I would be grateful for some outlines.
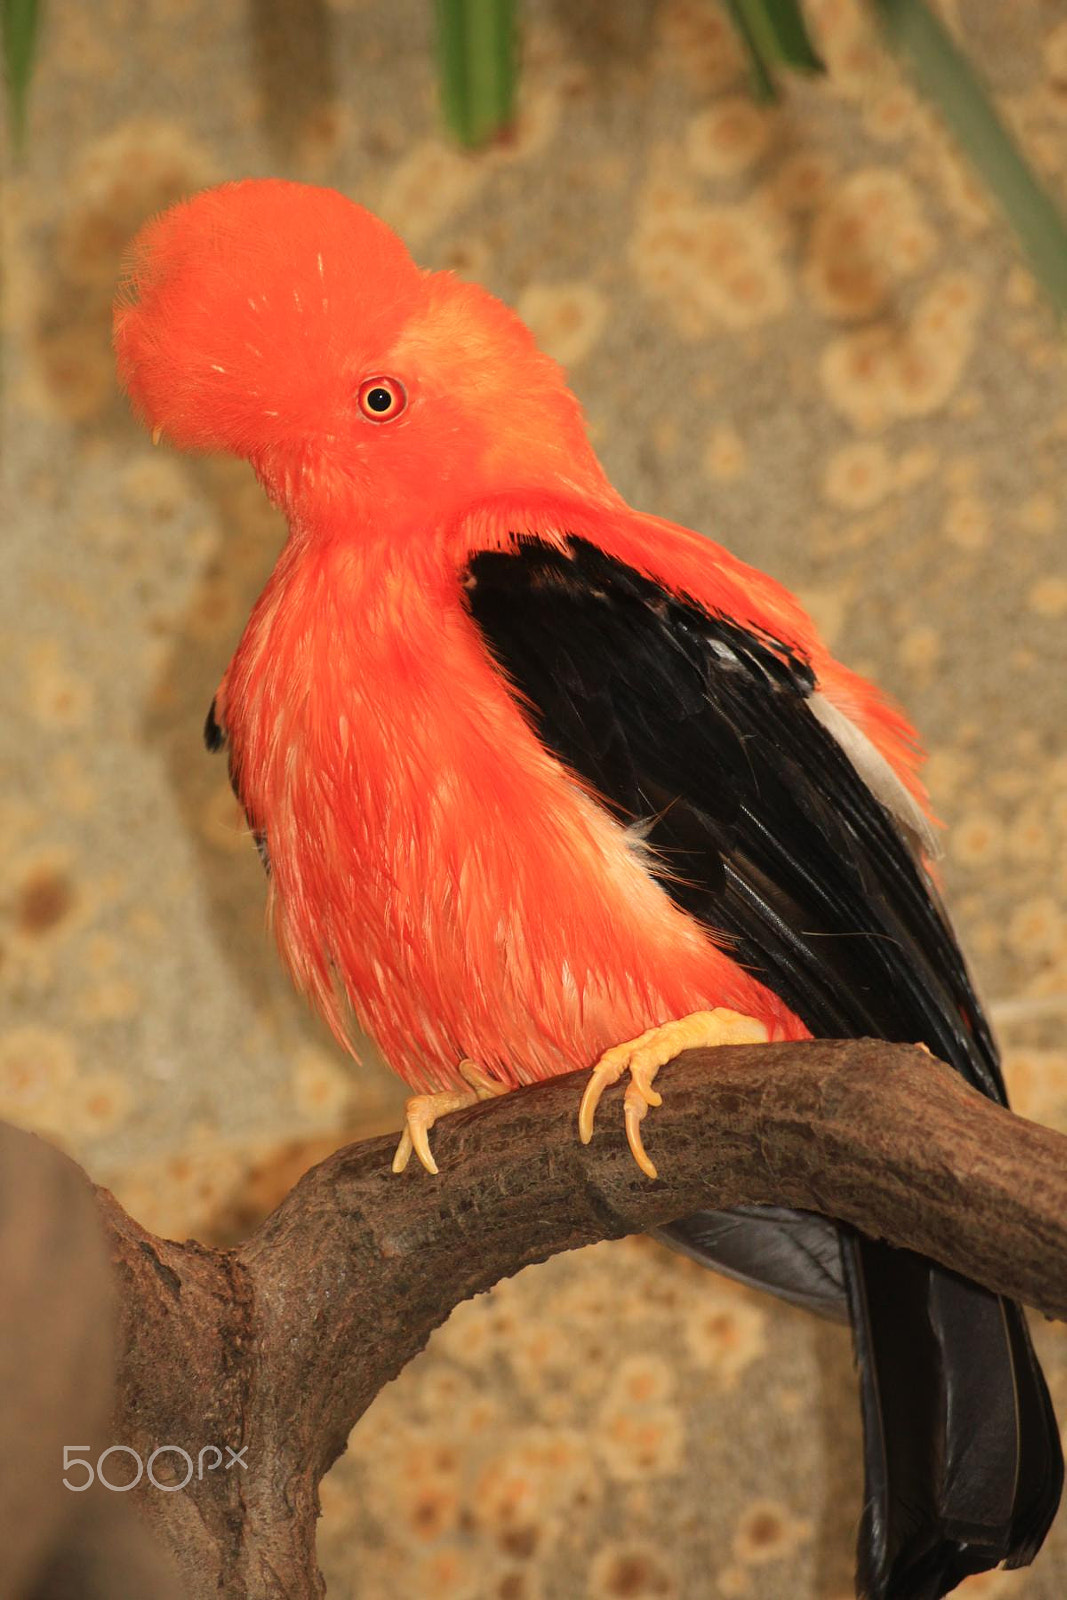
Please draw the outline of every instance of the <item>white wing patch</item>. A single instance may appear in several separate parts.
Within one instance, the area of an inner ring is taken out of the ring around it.
[[[856,724],[819,691],[809,697],[807,703],[818,720],[835,739],[871,792],[886,808],[901,826],[912,848],[932,861],[942,855],[942,845],[933,824],[885,758]]]

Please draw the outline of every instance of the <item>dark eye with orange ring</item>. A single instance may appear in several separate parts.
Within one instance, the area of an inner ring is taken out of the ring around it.
[[[392,420],[405,409],[407,401],[405,390],[397,380],[382,376],[366,380],[361,384],[358,395],[358,402],[361,412],[368,420],[378,423]]]

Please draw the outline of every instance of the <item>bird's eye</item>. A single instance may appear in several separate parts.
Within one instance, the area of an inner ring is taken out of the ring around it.
[[[359,407],[364,417],[373,422],[384,422],[392,420],[403,411],[407,403],[405,390],[397,380],[383,376],[365,380],[360,386],[358,398]]]

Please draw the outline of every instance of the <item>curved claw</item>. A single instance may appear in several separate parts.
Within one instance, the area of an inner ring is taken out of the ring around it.
[[[631,1057],[629,1067],[631,1080],[626,1090],[624,1101],[624,1119],[628,1143],[636,1164],[652,1180],[658,1176],[657,1169],[645,1149],[639,1127],[650,1108],[662,1105],[662,1095],[651,1085],[661,1063],[656,1052],[638,1048]]]
[[[439,1170],[430,1148],[428,1135],[429,1127],[432,1123],[419,1119],[413,1121],[410,1125],[410,1138],[416,1154],[425,1170],[432,1175],[437,1175]]]
[[[639,1169],[648,1177],[653,1180],[658,1177],[658,1171],[645,1150],[639,1126],[647,1114],[650,1103],[661,1104],[661,1097],[657,1094],[654,1102],[648,1101],[631,1082],[626,1091],[624,1105],[624,1120],[627,1139],[631,1153]]]
[[[404,1171],[408,1164],[413,1148],[406,1126],[400,1137],[391,1165],[391,1169],[394,1174],[398,1174]]]
[[[600,1063],[593,1071],[587,1084],[580,1104],[578,1122],[580,1140],[584,1144],[588,1144],[592,1137],[596,1112],[605,1089],[617,1081],[623,1069],[605,1068]]]

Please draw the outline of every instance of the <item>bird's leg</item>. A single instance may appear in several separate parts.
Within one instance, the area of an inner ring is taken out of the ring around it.
[[[728,1044],[764,1043],[770,1038],[766,1026],[757,1020],[723,1007],[710,1011],[700,1011],[648,1030],[636,1038],[607,1049],[594,1067],[584,1093],[579,1112],[580,1140],[587,1145],[592,1137],[594,1117],[604,1091],[628,1071],[630,1076],[624,1099],[624,1118],[628,1143],[637,1165],[651,1179],[657,1176],[656,1168],[646,1153],[639,1128],[650,1106],[660,1106],[663,1097],[651,1086],[659,1069],[687,1049]]]
[[[413,1150],[426,1170],[436,1176],[438,1169],[429,1146],[428,1133],[437,1120],[448,1113],[469,1107],[479,1102],[508,1092],[507,1086],[490,1079],[470,1058],[459,1062],[458,1071],[470,1088],[412,1097],[407,1101],[405,1111],[405,1126],[392,1162],[393,1173],[401,1173],[407,1165]]]

